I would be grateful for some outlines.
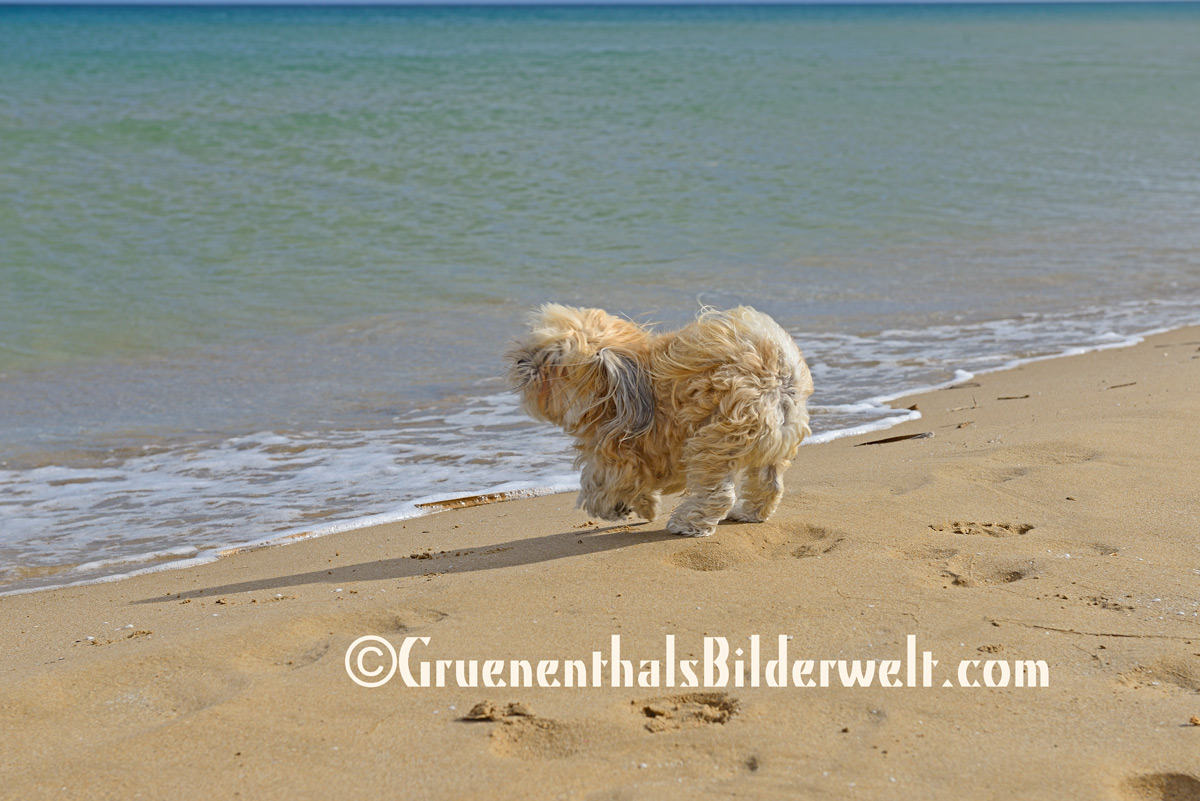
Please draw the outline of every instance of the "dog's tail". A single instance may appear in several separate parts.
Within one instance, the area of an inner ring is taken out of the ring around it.
[[[698,423],[715,413],[722,419],[742,422],[744,438],[732,437],[742,442],[743,458],[762,464],[791,460],[803,439],[812,435],[805,401],[813,391],[812,376],[794,339],[767,315],[745,306],[725,311],[709,307],[701,308],[695,328],[671,342],[656,368],[676,389],[675,407]]]

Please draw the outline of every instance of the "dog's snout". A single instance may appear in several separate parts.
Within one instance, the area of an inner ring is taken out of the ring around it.
[[[523,388],[530,384],[537,377],[537,367],[532,356],[526,352],[511,356],[510,379],[518,389]]]

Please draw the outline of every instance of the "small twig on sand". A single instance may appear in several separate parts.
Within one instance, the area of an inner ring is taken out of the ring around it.
[[[953,408],[948,410],[948,412],[953,412],[963,410],[975,409],[979,408],[979,406],[974,395],[972,395],[972,406],[962,406]]]
[[[1073,629],[1043,625],[1017,620],[986,617],[984,619],[996,626],[1005,624],[1061,633],[1067,633],[1085,636],[1122,638],[1147,639],[1195,640],[1195,636],[1179,636],[1160,634],[1150,634],[1082,631]]]
[[[860,443],[854,446],[856,447],[867,445],[872,445],[885,444],[907,440],[916,439],[930,438],[934,436],[934,432],[925,432],[921,433],[896,436]]]

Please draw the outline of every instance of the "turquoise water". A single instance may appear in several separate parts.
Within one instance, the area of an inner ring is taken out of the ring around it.
[[[685,321],[700,303],[757,305],[794,333],[816,367],[817,431],[831,432],[888,418],[870,398],[943,381],[961,370],[1123,340],[1138,331],[1195,322],[1200,273],[1200,7],[1193,5],[454,8],[0,8],[0,542],[0,581],[19,586],[94,574],[67,565],[200,553],[304,526],[405,510],[418,499],[504,486],[559,486],[571,479],[565,441],[522,421],[499,384],[500,356],[528,307],[547,300],[598,306],[669,324]]]

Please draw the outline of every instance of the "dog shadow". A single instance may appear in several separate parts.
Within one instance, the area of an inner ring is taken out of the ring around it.
[[[280,590],[314,584],[340,585],[352,582],[398,579],[454,573],[482,572],[524,566],[679,538],[662,528],[646,530],[652,523],[644,521],[585,530],[573,530],[474,548],[463,548],[440,552],[425,551],[408,555],[281,576],[200,588],[169,595],[137,600],[134,604],[160,603],[195,598],[205,598],[246,592]]]

